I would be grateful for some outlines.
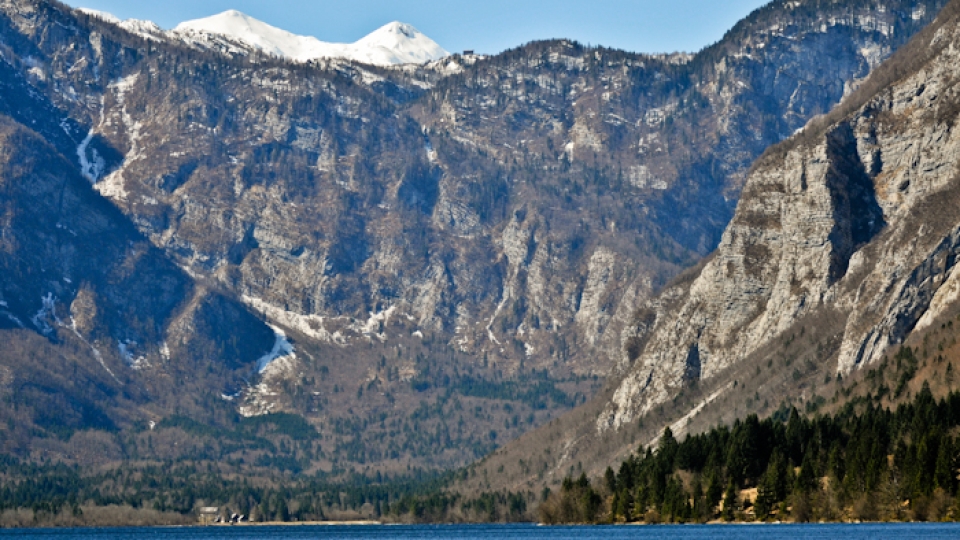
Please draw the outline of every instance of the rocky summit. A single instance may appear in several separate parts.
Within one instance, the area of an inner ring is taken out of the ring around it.
[[[0,350],[0,391],[14,397],[0,404],[21,453],[46,452],[84,461],[71,447],[109,449],[98,453],[118,459],[185,457],[293,470],[459,466],[595,397],[606,377],[624,378],[608,405],[588,422],[599,433],[617,432],[693,383],[702,389],[774,338],[829,306],[848,327],[838,345],[841,371],[875,359],[922,315],[933,283],[950,248],[890,235],[927,201],[945,201],[923,182],[949,168],[949,130],[926,133],[910,146],[894,127],[923,122],[949,101],[947,81],[914,88],[911,102],[897,97],[827,131],[809,120],[873,91],[867,74],[937,16],[943,0],[771,2],[737,25],[720,42],[696,54],[644,55],[557,40],[531,43],[494,56],[456,55],[425,63],[382,67],[335,57],[294,62],[232,39],[201,38],[69,9],[52,0],[0,0],[0,111],[4,115],[0,279],[0,333],[19,345]],[[218,433],[246,417],[305,421],[312,438],[228,443]],[[720,246],[690,285],[667,285]],[[47,403],[60,403],[76,420],[60,424],[46,417]],[[802,129],[792,140],[816,141],[769,152],[750,172],[755,158]],[[946,238],[937,224],[914,220],[925,239]],[[881,304],[857,301],[862,276]],[[898,249],[870,251],[881,240]],[[822,348],[837,340],[823,333]]]

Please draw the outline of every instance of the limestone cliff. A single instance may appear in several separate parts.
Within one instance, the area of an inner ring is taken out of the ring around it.
[[[659,312],[654,326],[635,329],[636,336],[648,340],[631,369],[598,422],[599,429],[618,428],[665,402],[688,384],[714,379],[728,368],[758,352],[805,320],[814,320],[827,309],[839,313],[840,348],[827,358],[842,375],[878,360],[916,327],[936,319],[955,299],[953,280],[960,230],[952,205],[960,188],[960,140],[954,128],[960,107],[956,84],[958,35],[953,6],[929,29],[834,112],[762,157],[750,174],[735,215],[724,234],[718,250],[689,287],[671,293],[684,298],[675,309]]]
[[[768,150],[750,169],[734,217],[723,233],[718,249],[651,299],[639,303],[622,338],[621,362],[626,371],[589,403],[506,447],[476,465],[478,474],[462,484],[463,491],[490,489],[539,489],[571,474],[601,475],[606,465],[619,463],[640,445],[652,445],[667,425],[679,437],[752,414],[773,415],[781,406],[797,406],[812,412],[851,389],[846,381],[856,381],[897,353],[898,345],[935,325],[944,327],[960,312],[957,262],[960,251],[960,135],[956,128],[960,110],[959,74],[960,2],[950,2],[933,23],[877,70],[830,113],[816,118],[783,143]]]

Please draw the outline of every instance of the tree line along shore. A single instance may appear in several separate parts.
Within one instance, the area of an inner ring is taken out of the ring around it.
[[[223,512],[243,514],[255,523],[392,522],[396,523],[537,522],[549,524],[578,523],[660,523],[960,520],[960,391],[941,392],[938,400],[927,383],[911,397],[908,384],[918,372],[918,351],[903,346],[893,357],[846,389],[832,414],[823,414],[814,406],[802,411],[785,404],[763,420],[755,415],[679,440],[667,428],[654,447],[642,448],[601,478],[571,477],[538,493],[501,491],[464,496],[451,487],[471,474],[471,468],[442,473],[419,470],[393,475],[351,473],[332,476],[272,472],[254,476],[241,467],[233,470],[205,462],[128,462],[96,468],[47,460],[0,456],[0,527],[147,525],[197,524],[199,507],[216,506]],[[854,387],[864,392],[851,396]]]

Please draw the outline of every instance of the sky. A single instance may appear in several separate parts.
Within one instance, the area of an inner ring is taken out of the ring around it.
[[[311,35],[328,42],[354,42],[386,23],[396,20],[411,24],[450,52],[474,50],[478,53],[493,54],[539,39],[568,38],[584,43],[647,53],[684,51],[695,52],[717,41],[738,21],[769,0],[359,0],[65,0],[68,5],[107,11],[123,19],[132,18],[151,20],[167,30],[182,21],[209,16],[230,9],[236,9],[279,28],[302,35]]]

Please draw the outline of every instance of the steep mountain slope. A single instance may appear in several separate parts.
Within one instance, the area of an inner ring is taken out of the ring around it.
[[[366,257],[367,217],[356,210],[373,208],[399,175],[407,176],[416,188],[402,188],[401,215],[388,216],[382,230],[399,237],[399,254],[408,243],[402,236],[422,223],[419,176],[430,175],[422,132],[373,89],[382,85],[358,86],[338,68],[325,71],[265,61],[253,65],[174,44],[144,41],[101,23],[100,32],[84,30],[69,10],[41,2],[29,10],[10,8],[11,20],[38,44],[7,28],[3,65],[25,85],[7,88],[2,102],[20,121],[32,123],[63,154],[76,156],[73,168],[120,204],[135,203],[133,216],[146,232],[158,224],[175,223],[179,233],[156,239],[193,277],[209,277],[208,286],[226,287],[245,278],[236,265],[253,253],[246,271],[275,291],[277,307],[239,287],[234,294],[288,329],[289,340],[275,340],[272,331],[262,347],[248,346],[242,338],[255,339],[256,331],[236,337],[254,361],[275,346],[276,361],[256,378],[247,369],[243,386],[212,371],[216,412],[229,406],[245,416],[290,409],[307,415],[323,431],[324,447],[297,457],[308,464],[330,452],[335,461],[429,461],[431,467],[452,466],[486,453],[499,437],[512,438],[557,409],[573,406],[590,390],[591,380],[529,372],[507,379],[497,376],[497,365],[465,357],[393,309],[363,314],[367,299],[350,289],[357,279],[346,274]],[[303,316],[296,312],[326,292],[311,287],[326,284],[335,291],[325,302],[363,318]],[[168,351],[162,342],[138,339],[133,356],[160,365]],[[200,375],[186,385],[158,390],[151,400],[176,401],[176,392],[205,384]],[[240,222],[240,237],[235,242],[205,220],[222,211],[226,229]],[[331,178],[313,166],[320,160],[316,147],[330,145]],[[164,196],[159,201],[134,190],[148,177]],[[125,457],[155,457],[160,450],[144,444]],[[122,76],[145,55],[144,76]],[[293,120],[301,139],[288,142],[284,133]],[[224,459],[233,451],[228,444],[221,454],[201,453],[205,459]],[[428,239],[415,235],[414,249],[425,252]],[[359,112],[372,116],[377,130],[366,134],[369,117],[360,118]],[[200,414],[193,421],[223,420],[216,414]],[[229,137],[219,138],[219,130],[239,123]],[[173,191],[182,199],[172,208],[165,204]],[[124,45],[109,36],[130,40],[143,51]],[[179,414],[194,416],[193,407],[182,407]],[[371,156],[355,156],[368,143]],[[176,456],[177,448],[163,450],[163,457]],[[325,253],[310,253],[319,240]],[[332,187],[354,178],[348,189]],[[275,242],[297,242],[278,250]],[[160,430],[180,428],[159,422]],[[150,94],[151,85],[167,91]],[[236,200],[238,186],[246,201]],[[388,170],[384,179],[371,173]],[[247,332],[239,323],[232,331]],[[386,272],[385,279],[403,279]],[[466,424],[467,413],[477,420]]]
[[[817,408],[857,370],[876,365],[912,334],[957,315],[956,263],[960,230],[955,209],[960,200],[960,137],[955,128],[960,111],[958,48],[960,41],[960,2],[951,2],[931,25],[878,70],[833,112],[808,124],[801,132],[765,153],[752,168],[733,219],[714,254],[699,267],[665,289],[660,296],[640,306],[623,355],[630,371],[592,403],[495,456],[482,467],[505,467],[499,485],[518,487],[557,480],[581,461],[593,475],[638,444],[650,444],[666,424],[680,436],[750,412],[771,413],[785,401]],[[551,441],[547,448],[531,454],[530,441]]]
[[[943,2],[774,2],[734,29],[721,43],[694,57],[637,55],[561,42],[534,43],[491,59],[456,57],[432,65],[388,69],[337,62],[286,63],[262,54],[236,55],[178,40],[157,39],[44,0],[0,2],[3,64],[26,80],[26,93],[44,97],[47,109],[11,107],[10,115],[35,129],[134,222],[141,233],[195,279],[235,295],[282,330],[286,338],[275,341],[276,365],[227,400],[244,416],[282,410],[302,414],[321,431],[323,447],[297,459],[327,467],[375,463],[390,467],[459,465],[594,395],[601,377],[618,370],[622,326],[631,321],[637,304],[713,248],[730,216],[749,164],[766,146],[787,136],[814,114],[826,111],[880,60],[930,19]],[[143,342],[135,354],[161,359],[163,344]]]
[[[587,48],[565,41],[534,43],[474,64],[459,74],[442,79],[431,92],[413,104],[410,110],[434,138],[442,136],[479,149],[510,167],[512,201],[528,201],[521,226],[504,228],[504,242],[519,245],[536,242],[536,250],[511,258],[503,289],[501,312],[493,316],[494,328],[512,312],[520,315],[511,334],[536,351],[555,349],[553,320],[576,337],[565,341],[585,357],[619,357],[621,323],[630,317],[635,305],[686,266],[713,250],[731,215],[749,165],[766,147],[792,134],[814,115],[825,113],[882,59],[923,25],[943,4],[906,4],[879,6],[871,2],[773,2],[736,26],[720,43],[696,55],[650,56]],[[581,285],[562,278],[572,271],[557,271],[556,260],[579,260]],[[588,239],[582,255],[564,252],[556,246],[583,245],[583,235]],[[467,176],[473,171],[445,162],[448,172]],[[583,222],[573,232],[556,226],[557,222]],[[467,337],[482,348],[483,334]],[[575,315],[567,315],[572,291]]]
[[[3,452],[21,452],[40,447],[55,455],[72,454],[65,442],[77,429],[113,430],[161,418],[179,408],[203,419],[227,412],[211,410],[209,402],[240,389],[260,356],[269,351],[275,340],[274,332],[240,303],[210,287],[197,284],[140,235],[128,220],[94,191],[69,162],[31,130],[5,116],[0,116],[0,202],[0,336],[0,370],[3,374],[0,418],[4,418]],[[30,438],[54,436],[63,440],[32,443]]]
[[[951,278],[956,250],[956,219],[950,209],[958,185],[957,170],[960,149],[953,128],[959,108],[954,82],[957,75],[954,48],[956,29],[952,9],[911,48],[844,104],[841,113],[860,105],[852,115],[815,123],[789,142],[770,151],[756,165],[735,216],[713,258],[690,287],[674,319],[688,321],[681,330],[654,323],[650,339],[627,380],[620,386],[607,417],[611,426],[618,426],[667,399],[667,395],[690,380],[709,379],[825,310],[836,311],[844,327],[816,329],[822,339],[841,337],[835,359],[837,373],[846,374],[862,365],[876,362],[891,346],[901,342],[923,317],[927,325],[955,298],[935,294]],[[893,72],[891,87],[878,88],[884,75]],[[900,78],[902,69],[913,70]]]

